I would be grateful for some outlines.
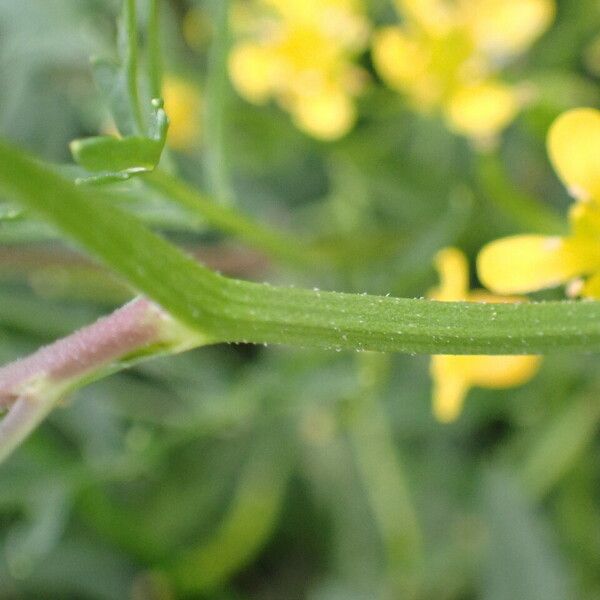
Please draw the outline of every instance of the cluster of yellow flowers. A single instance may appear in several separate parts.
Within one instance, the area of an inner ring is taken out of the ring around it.
[[[512,121],[526,99],[527,87],[502,83],[496,77],[505,64],[526,50],[551,23],[554,13],[554,0],[396,0],[398,11],[403,17],[403,24],[382,28],[372,36],[373,58],[376,69],[387,84],[406,95],[417,109],[430,111],[439,107],[453,130],[479,141],[493,138]],[[365,74],[354,61],[369,46],[370,26],[364,12],[364,0],[250,0],[236,5],[234,24],[238,40],[231,52],[229,67],[232,82],[240,94],[253,103],[263,103],[272,99],[291,114],[297,126],[315,137],[328,140],[340,137],[349,131],[357,117],[353,99],[364,88]]]
[[[394,0],[403,21],[398,25],[384,27],[372,33],[365,9],[366,0],[244,0],[232,5],[231,20],[235,41],[229,56],[229,72],[234,88],[249,102],[260,104],[273,100],[291,115],[296,125],[311,136],[324,140],[335,140],[346,134],[357,120],[355,98],[363,92],[369,79],[367,72],[355,62],[372,42],[373,64],[385,83],[405,96],[417,111],[442,113],[450,129],[481,144],[491,142],[513,120],[529,96],[528,84],[507,84],[497,77],[507,63],[527,50],[552,22],[555,8],[554,0]],[[199,133],[200,94],[182,79],[167,79],[165,89],[172,121],[169,142],[176,149],[185,150],[194,145]],[[185,21],[187,30],[189,24],[199,11],[191,11]]]
[[[496,294],[521,294],[566,284],[569,296],[600,300],[600,111],[592,108],[581,108],[568,111],[555,121],[548,134],[548,152],[554,168],[576,202],[569,211],[570,232],[567,236],[517,235],[491,242],[482,249],[477,259],[477,270],[480,281]],[[539,361],[538,357],[434,356],[431,368],[434,385],[434,412],[441,421],[449,421],[455,418],[470,387],[509,387],[522,384],[535,374]],[[465,257],[457,249],[446,249],[437,255],[436,265],[440,273],[441,286],[431,294],[431,298],[443,301],[458,300],[493,302],[509,302],[523,299],[468,291],[468,271]]]
[[[251,0],[236,5],[233,15],[233,26],[240,40],[231,51],[229,65],[231,79],[238,92],[248,101],[260,104],[272,99],[291,114],[297,126],[317,138],[328,140],[338,138],[351,128],[357,116],[353,98],[362,90],[366,74],[352,60],[366,49],[369,37],[369,26],[360,0]]]
[[[498,78],[498,73],[506,63],[525,51],[546,29],[552,21],[555,9],[553,0],[395,0],[398,10],[404,19],[401,25],[383,28],[376,33],[373,44],[374,63],[382,77],[390,86],[406,95],[417,109],[427,111],[440,109],[451,129],[475,140],[485,142],[493,139],[513,120],[527,97],[527,87],[503,83]]]

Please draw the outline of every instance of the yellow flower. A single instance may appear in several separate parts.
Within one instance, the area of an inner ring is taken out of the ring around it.
[[[488,288],[500,293],[525,293],[569,283],[569,295],[600,299],[600,110],[584,108],[569,111],[557,119],[550,130],[548,138],[548,151],[555,169],[571,194],[577,201],[569,211],[570,232],[567,236],[518,235],[492,242],[483,248],[478,258],[479,277]]]
[[[464,2],[465,10],[477,46],[483,50],[493,59],[502,60],[525,52],[532,44],[550,25],[555,15],[555,2],[548,0],[469,0]]]
[[[488,80],[466,85],[458,89],[449,99],[445,107],[445,116],[450,128],[458,133],[465,135],[474,139],[483,140],[493,139],[496,135],[500,131],[515,118],[520,109],[519,95],[512,87],[492,80]]]
[[[478,142],[491,142],[517,115],[526,98],[520,86],[511,86],[498,82],[497,75],[503,65],[517,55],[525,51],[539,37],[552,21],[555,9],[553,0],[458,0],[452,3],[445,0],[396,0],[397,10],[405,17],[401,25],[384,28],[375,33],[373,44],[373,60],[378,71],[387,84],[406,96],[417,110],[440,110],[451,129]]]
[[[353,59],[365,49],[369,33],[369,27],[359,0],[254,0],[246,5],[237,4],[233,13],[233,26],[239,33],[239,41],[234,45],[229,58],[229,72],[233,85],[246,100],[258,104],[273,100],[290,113],[297,126],[314,137],[325,140],[335,140],[350,130],[356,118],[354,98],[362,90],[366,76],[365,72],[353,63]]]
[[[167,144],[175,150],[185,151],[190,149],[198,143],[201,131],[201,120],[202,102],[200,92],[198,87],[186,80],[169,74],[164,78],[162,91],[166,111],[170,122],[167,140]]]
[[[432,357],[430,369],[433,381],[433,410],[436,418],[442,422],[451,422],[458,417],[468,391],[473,387],[500,389],[509,388],[523,384],[533,377],[537,371],[541,358],[537,356],[473,356],[437,355]],[[497,297],[480,290],[470,291],[468,280],[468,265],[465,255],[455,248],[446,248],[437,254],[435,262],[440,278],[440,286],[428,294],[432,299],[440,301],[509,302],[521,301],[523,299],[512,297]]]

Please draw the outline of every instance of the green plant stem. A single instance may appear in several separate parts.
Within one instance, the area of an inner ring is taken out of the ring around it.
[[[229,46],[229,0],[211,0],[207,3],[212,12],[212,19],[215,25],[214,30],[214,35],[209,54],[208,63],[208,75],[206,84],[205,133],[205,169],[210,191],[214,196],[219,204],[228,205],[234,203],[234,194],[228,172],[228,163],[226,138],[227,112],[229,104],[229,94],[227,62]]]
[[[160,35],[160,0],[150,0],[148,28],[148,41],[147,45],[148,59],[148,75],[151,97],[156,98],[162,97],[162,65]]]
[[[0,186],[18,202],[32,210],[103,261],[135,288],[159,304],[183,323],[207,335],[216,341],[284,344],[308,347],[435,354],[513,354],[600,351],[600,302],[567,302],[492,304],[419,300],[286,288],[229,279],[212,272],[145,227],[133,216],[99,201],[93,191],[81,189],[9,145],[0,142]]]
[[[140,105],[138,82],[138,30],[137,19],[136,0],[126,0],[123,5],[123,23],[121,27],[119,45],[125,67],[128,92],[132,111],[139,134],[143,134],[145,130],[144,121]]]
[[[240,214],[236,209],[218,204],[211,198],[204,195],[175,177],[161,170],[157,170],[144,176],[145,183],[175,203],[204,219],[207,223],[224,232],[228,233],[245,242],[252,247],[262,250],[268,255],[292,264],[305,267],[310,265],[317,266],[325,259],[311,247],[309,243],[304,244],[292,236],[286,236],[264,226]]]

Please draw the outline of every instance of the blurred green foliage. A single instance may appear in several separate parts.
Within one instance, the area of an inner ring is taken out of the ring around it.
[[[528,599],[600,598],[600,450],[598,435],[600,382],[595,357],[557,356],[545,359],[540,375],[521,389],[502,391],[474,390],[458,423],[442,426],[431,418],[427,357],[364,355],[241,345],[212,347],[148,363],[84,389],[60,410],[0,469],[0,598],[168,599],[173,598],[255,599]],[[596,0],[561,0],[555,25],[513,69],[515,77],[532,79],[540,90],[539,99],[509,128],[494,155],[481,157],[436,119],[414,115],[397,94],[376,85],[359,101],[360,120],[349,136],[328,145],[305,137],[276,107],[255,108],[238,98],[223,77],[223,32],[219,30],[219,2],[165,1],[163,47],[166,72],[184,74],[204,90],[212,119],[203,142],[186,154],[170,152],[165,161],[189,181],[271,225],[303,235],[344,257],[331,267],[290,269],[272,260],[247,261],[254,251],[230,245],[203,221],[194,221],[138,182],[111,189],[106,202],[117,202],[180,244],[210,254],[218,268],[252,279],[347,291],[422,297],[435,281],[430,260],[439,249],[453,243],[473,256],[484,242],[513,232],[551,229],[569,201],[547,162],[544,144],[547,127],[561,111],[574,106],[600,104],[597,73],[590,65],[588,48],[600,31],[600,6]],[[100,133],[108,116],[94,85],[88,58],[113,53],[117,0],[0,0],[0,133],[57,165],[68,162],[70,140]],[[127,288],[92,264],[75,258],[51,229],[0,202],[0,363],[9,361],[94,319],[128,297]],[[207,39],[194,49],[183,42],[181,22],[191,7],[201,7],[207,19]],[[370,2],[371,18],[384,23],[393,15],[386,1]],[[41,252],[31,261],[31,243]]]

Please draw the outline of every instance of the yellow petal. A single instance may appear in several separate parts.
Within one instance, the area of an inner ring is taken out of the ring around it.
[[[456,132],[477,139],[486,139],[493,138],[509,125],[520,109],[519,93],[512,87],[492,81],[486,81],[459,88],[451,97],[445,109],[446,117],[450,128]]]
[[[600,245],[595,239],[580,237],[561,238],[536,235],[520,235],[497,240],[485,246],[480,253],[477,260],[478,275],[483,284],[492,291],[502,294],[525,293],[555,286],[587,273],[600,269]]]
[[[348,95],[338,90],[332,90],[319,93],[302,95],[296,99],[292,108],[294,119],[299,127],[316,138],[326,141],[338,139],[348,132],[354,123],[356,116],[356,112],[352,101]]]
[[[267,48],[251,43],[243,43],[235,47],[230,53],[228,64],[230,77],[234,86],[241,95],[251,102],[262,103],[266,101],[272,92],[274,65],[272,52]]]
[[[343,47],[361,48],[366,44],[369,30],[369,23],[363,15],[364,7],[361,0],[262,0],[264,5],[275,11],[278,17],[286,24],[293,27],[305,27],[313,29],[320,29],[322,33],[336,39]]]
[[[322,3],[322,11],[319,26],[325,35],[336,41],[340,47],[348,51],[355,52],[363,50],[368,44],[370,32],[370,22],[363,13],[363,8],[359,2],[351,2],[339,0],[334,1],[330,0],[326,3]]]
[[[428,33],[436,36],[445,35],[456,24],[457,12],[446,0],[396,0],[396,5],[399,13],[408,21],[418,26]]]
[[[468,356],[451,356],[438,355],[432,356],[430,370],[433,382],[432,398],[434,415],[439,422],[448,423],[454,421],[460,413],[470,386],[466,372],[468,368]]]
[[[483,289],[478,289],[470,291],[467,300],[471,302],[488,303],[510,303],[523,302],[527,301],[527,298],[522,296],[515,296],[499,295],[493,294]]]
[[[512,55],[524,52],[548,27],[554,18],[555,10],[555,4],[553,0],[478,0],[467,5],[467,17],[470,22],[477,45],[484,50],[498,56]]]
[[[569,211],[569,222],[572,234],[576,236],[591,237],[596,237],[600,240],[600,203],[584,202],[580,202],[572,205]]]
[[[423,75],[426,70],[429,58],[428,53],[418,40],[402,31],[400,27],[387,27],[378,31],[374,36],[372,47],[373,59],[377,71],[387,84],[402,92]]]
[[[537,373],[541,360],[540,356],[473,356],[437,355],[432,357],[430,370],[433,381],[433,409],[435,417],[442,422],[451,422],[459,416],[467,394],[470,388],[474,386],[491,389],[504,389],[521,385],[527,382]]]
[[[440,301],[457,301],[464,300],[468,293],[469,281],[468,264],[465,255],[459,250],[455,248],[446,248],[437,253],[434,259],[435,266],[440,278],[440,286],[428,294],[431,298]]]
[[[198,140],[201,130],[201,115],[202,105],[200,91],[196,86],[183,79],[172,76],[168,76],[164,79],[162,91],[166,110],[170,122],[167,139],[169,146],[178,150],[185,150],[191,148]]]
[[[539,356],[502,356],[471,356],[469,364],[469,378],[472,385],[485,388],[502,389],[518,386],[527,382],[536,374],[541,360]]]
[[[600,202],[600,111],[590,108],[582,108],[569,111],[558,118],[551,127],[548,137],[548,151],[555,169],[570,192],[576,198],[582,200],[592,199]]]

